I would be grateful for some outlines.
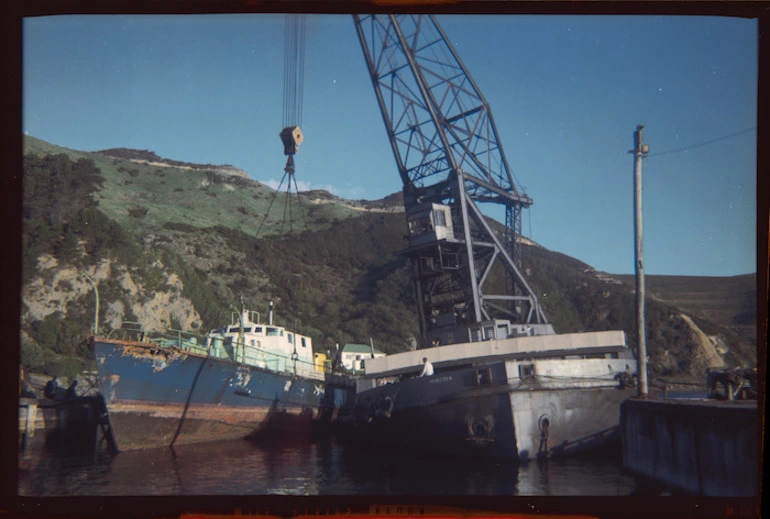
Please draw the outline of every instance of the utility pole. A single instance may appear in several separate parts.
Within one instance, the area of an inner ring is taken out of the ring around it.
[[[636,310],[638,349],[638,366],[639,382],[638,397],[646,399],[648,395],[646,335],[645,312],[645,291],[643,253],[642,199],[642,158],[649,152],[649,147],[643,143],[643,125],[638,125],[634,134],[634,148],[632,152],[635,158],[634,167],[634,215],[635,237],[635,262]]]

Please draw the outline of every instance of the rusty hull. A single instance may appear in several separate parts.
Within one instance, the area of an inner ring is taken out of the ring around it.
[[[322,381],[240,364],[230,360],[198,355],[173,348],[161,348],[140,342],[94,339],[94,348],[100,380],[101,391],[106,404],[114,437],[119,451],[234,439],[274,432],[290,431],[293,436],[304,437],[321,417],[328,417],[335,413],[320,412],[323,406],[338,400],[325,394],[326,388]]]
[[[131,450],[168,447],[178,445],[230,440],[287,432],[301,436],[309,436],[318,412],[311,409],[294,408],[282,410],[271,406],[236,407],[206,404],[191,405],[185,410],[183,405],[176,404],[141,402],[120,402],[112,405],[110,411],[110,422],[115,432],[120,450]]]

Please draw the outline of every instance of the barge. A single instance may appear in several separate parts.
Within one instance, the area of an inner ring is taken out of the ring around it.
[[[486,457],[517,462],[572,453],[603,446],[618,439],[620,403],[636,394],[636,362],[622,331],[531,335],[532,330],[500,320],[475,324],[466,329],[468,341],[412,351],[366,360],[364,375],[357,381],[355,410],[345,426],[357,437],[381,444],[454,456]],[[425,359],[433,366],[433,373],[424,369]]]

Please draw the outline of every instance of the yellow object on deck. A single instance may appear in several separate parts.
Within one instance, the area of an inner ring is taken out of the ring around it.
[[[316,353],[314,356],[314,369],[320,372],[324,372],[325,367],[327,359],[327,356],[323,353]]]

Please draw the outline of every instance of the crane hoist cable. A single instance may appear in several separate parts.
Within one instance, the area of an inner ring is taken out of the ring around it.
[[[283,96],[283,129],[279,134],[284,146],[284,153],[287,157],[284,173],[257,231],[258,236],[283,185],[286,180],[286,192],[281,233],[285,232],[285,227],[288,215],[289,231],[292,232],[294,215],[292,196],[292,186],[295,194],[297,207],[301,215],[301,209],[298,185],[295,177],[294,156],[297,152],[304,138],[300,128],[302,117],[304,74],[305,18],[303,14],[287,14],[285,20],[284,61]],[[305,216],[305,226],[307,229],[306,214]]]
[[[283,107],[283,127],[301,125],[302,119],[304,72],[305,22],[305,15],[287,14],[285,24],[284,76]]]
[[[302,116],[304,73],[305,21],[304,15],[286,14],[285,27],[284,70],[283,97],[283,130],[279,133],[284,146],[284,153],[287,157],[285,172],[289,174],[294,174],[294,166],[293,155],[297,153],[300,145],[304,138],[300,128]]]

